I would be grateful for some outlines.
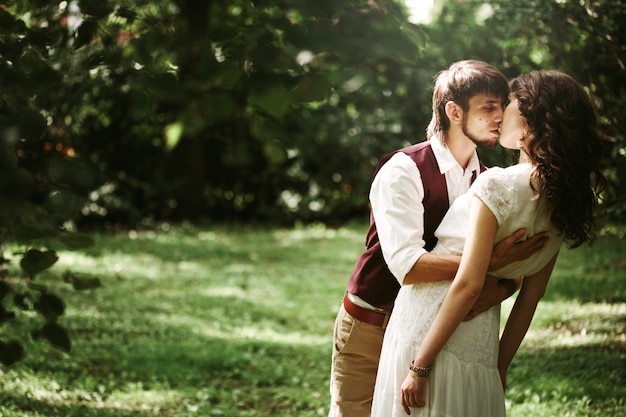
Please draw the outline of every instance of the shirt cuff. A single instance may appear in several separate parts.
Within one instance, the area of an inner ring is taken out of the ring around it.
[[[413,267],[418,260],[426,253],[429,253],[423,248],[416,249],[412,248],[411,252],[403,256],[397,256],[398,261],[393,261],[388,264],[390,270],[394,276],[398,281],[400,285],[403,285],[404,280],[406,276]]]

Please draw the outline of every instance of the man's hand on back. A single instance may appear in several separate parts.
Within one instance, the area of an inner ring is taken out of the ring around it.
[[[525,236],[525,229],[522,228],[495,244],[493,249],[489,267],[489,271],[495,271],[513,262],[523,260],[542,249],[548,238],[544,232],[539,233],[523,241],[518,241]]]
[[[519,229],[509,236],[503,239],[494,245],[493,251],[489,267],[489,271],[495,271],[513,262],[522,260],[541,250],[548,238],[543,231],[523,241],[519,241],[525,236],[525,229]],[[486,277],[483,289],[478,299],[464,320],[469,320],[481,313],[500,303],[518,290],[521,284],[521,278],[506,280],[496,280]]]

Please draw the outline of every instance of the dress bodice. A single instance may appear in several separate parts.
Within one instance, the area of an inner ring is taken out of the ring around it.
[[[510,264],[490,274],[500,278],[513,278],[523,275],[531,275],[539,271],[559,250],[563,242],[563,238],[559,231],[553,227],[550,219],[552,210],[545,198],[539,197],[530,184],[531,164],[523,163],[506,168],[494,167],[479,176],[468,192],[455,200],[435,233],[438,242],[432,253],[458,254],[462,253],[469,222],[471,199],[476,195],[493,213],[498,223],[498,228],[495,241],[498,242],[520,228],[526,228],[526,238],[545,230],[549,238],[543,249],[527,258]]]

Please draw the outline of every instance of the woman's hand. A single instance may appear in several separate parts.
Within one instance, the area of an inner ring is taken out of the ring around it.
[[[401,386],[402,401],[402,405],[406,413],[410,415],[410,408],[420,408],[425,406],[425,391],[428,378],[419,377],[415,377],[408,373]]]

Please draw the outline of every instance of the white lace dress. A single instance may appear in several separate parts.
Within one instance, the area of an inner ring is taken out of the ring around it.
[[[497,417],[506,415],[503,391],[497,368],[500,321],[500,310],[498,305],[470,321],[461,324],[438,355],[428,380],[428,389],[425,408],[411,409],[411,416],[448,417]],[[437,231],[438,243],[432,253],[460,254],[463,248],[469,217],[470,198],[475,194],[490,208],[498,221],[497,242],[521,227],[526,227],[528,236],[547,230],[550,238],[544,250],[523,261],[514,263],[492,274],[501,278],[509,278],[536,273],[558,252],[563,240],[550,225],[550,211],[542,199],[537,199],[529,184],[530,164],[519,164],[508,168],[493,168],[480,175],[468,192],[453,203]],[[372,412],[373,417],[407,416],[402,407],[400,388],[418,348],[433,322],[451,282],[405,286],[401,288],[385,335],[377,377]]]

